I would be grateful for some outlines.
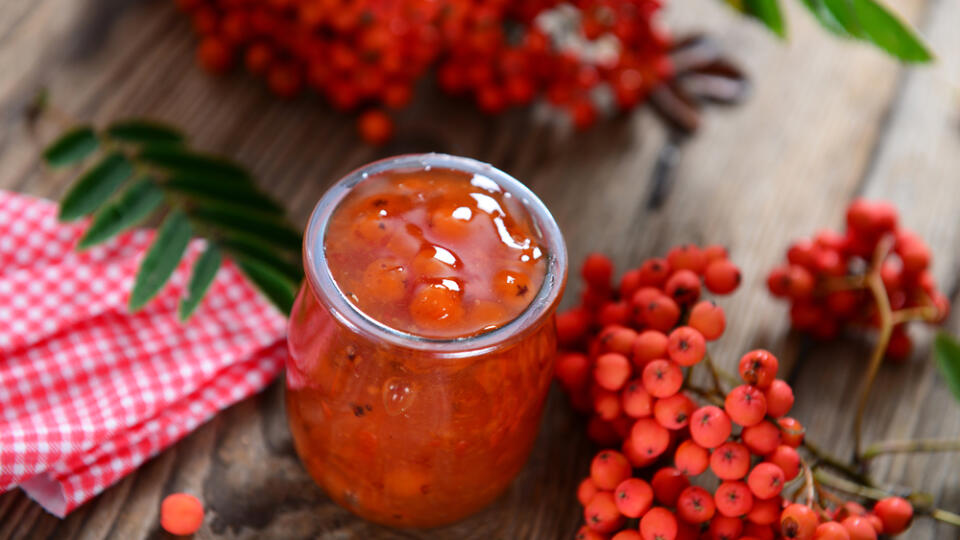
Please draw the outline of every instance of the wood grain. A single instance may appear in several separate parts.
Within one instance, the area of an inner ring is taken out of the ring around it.
[[[399,115],[397,140],[379,150],[359,143],[350,117],[333,112],[311,95],[280,103],[244,74],[213,79],[193,66],[194,38],[185,19],[166,1],[134,2],[106,32],[92,32],[91,8],[66,0],[5,0],[0,9],[0,187],[54,198],[64,192],[65,178],[44,173],[37,160],[37,147],[22,121],[22,110],[40,88],[48,88],[55,102],[72,116],[102,122],[124,115],[148,115],[182,125],[199,147],[240,158],[302,224],[323,190],[340,175],[365,162],[394,153],[435,150],[477,157],[505,169],[539,192],[563,227],[574,262],[593,249],[609,252],[622,267],[681,242],[725,243],[746,274],[742,290],[725,302],[729,331],[711,351],[728,368],[747,349],[764,346],[779,354],[798,387],[797,417],[832,451],[848,453],[852,405],[869,343],[854,339],[831,345],[813,345],[787,332],[786,306],[773,301],[762,287],[765,271],[781,258],[789,240],[826,225],[840,226],[845,203],[858,194],[892,199],[900,206],[905,223],[927,237],[935,251],[935,272],[943,287],[955,295],[960,261],[960,223],[953,209],[960,200],[960,127],[956,85],[948,81],[960,71],[960,37],[954,29],[960,7],[946,0],[905,0],[890,3],[921,27],[943,59],[936,69],[905,70],[872,49],[829,38],[790,2],[791,39],[783,44],[713,0],[672,2],[667,18],[678,31],[707,29],[754,79],[754,93],[743,107],[709,111],[701,133],[681,148],[668,197],[660,209],[648,210],[651,170],[669,135],[648,111],[611,121],[585,134],[572,135],[550,123],[542,109],[520,110],[493,119],[426,89],[420,100]],[[275,383],[267,392],[237,404],[62,521],[47,514],[17,491],[0,495],[0,538],[162,538],[156,519],[160,498],[170,491],[185,490],[203,495],[209,514],[198,538],[456,538],[471,539],[570,538],[581,519],[573,492],[592,455],[582,425],[554,390],[531,461],[507,493],[487,510],[457,525],[429,532],[393,531],[367,524],[332,504],[306,475],[293,452],[283,410],[281,386]],[[929,362],[929,334],[917,333],[918,349],[911,363],[883,368],[871,405],[869,439],[960,435],[960,412]],[[924,487],[947,509],[960,510],[960,461],[953,455],[877,459],[873,470],[892,484]],[[922,520],[911,530],[909,538],[954,538],[958,531]],[[69,53],[78,47],[93,52],[81,57]],[[949,329],[960,332],[960,318],[953,317]]]

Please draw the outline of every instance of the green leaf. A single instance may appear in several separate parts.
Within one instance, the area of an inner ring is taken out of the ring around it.
[[[743,8],[745,12],[761,21],[771,30],[780,37],[785,37],[786,31],[783,17],[779,3],[779,0],[744,0]]]
[[[181,174],[170,179],[164,184],[166,188],[189,196],[205,198],[209,201],[222,201],[249,208],[258,211],[282,215],[285,210],[266,195],[257,190],[253,184],[235,182],[212,176],[186,176]]]
[[[222,258],[219,248],[211,242],[200,257],[195,261],[190,281],[187,290],[187,296],[182,299],[179,306],[179,319],[185,322],[199,305],[204,295],[212,283],[222,262]]]
[[[158,231],[152,244],[140,265],[130,298],[129,305],[131,311],[135,311],[141,308],[158,293],[176,268],[184,253],[192,235],[192,230],[186,215],[180,210],[173,210],[166,218]]]
[[[272,245],[256,238],[240,234],[230,234],[220,239],[219,243],[234,259],[241,260],[254,261],[269,267],[295,282],[299,282],[303,276],[303,270],[301,264],[295,264],[282,254],[277,252]]]
[[[803,3],[823,27],[838,36],[848,38],[851,36],[834,16],[824,3],[824,0],[802,0]]]
[[[103,242],[141,222],[155,210],[164,199],[163,191],[157,186],[152,178],[144,177],[136,180],[119,195],[115,200],[104,205],[94,216],[90,226],[78,243],[78,249],[85,249]]]
[[[106,130],[107,136],[120,141],[142,144],[155,143],[178,144],[185,142],[185,137],[179,130],[167,125],[149,120],[133,119],[112,123]]]
[[[960,402],[960,344],[956,339],[941,331],[936,337],[934,344],[934,356],[938,367],[948,386],[956,399]]]
[[[871,42],[896,57],[907,62],[927,62],[933,59],[933,55],[923,42],[905,22],[892,12],[874,0],[847,0],[852,3],[855,14],[862,30]]]
[[[90,126],[80,126],[66,132],[53,142],[47,146],[43,153],[43,158],[50,167],[63,167],[80,161],[96,150],[99,144],[98,136]]]
[[[114,152],[107,156],[96,165],[81,176],[79,180],[73,185],[61,201],[59,217],[60,221],[71,221],[84,216],[94,211],[110,197],[133,173],[133,164],[122,153]]]
[[[298,285],[284,276],[269,267],[250,260],[237,260],[237,265],[241,270],[273,304],[285,314],[290,314],[297,291]]]
[[[302,235],[276,216],[252,211],[247,208],[221,203],[199,205],[191,210],[191,217],[200,222],[211,227],[227,231],[245,234],[262,240],[280,249],[299,253],[302,248]]]
[[[245,182],[251,182],[252,180],[248,172],[241,167],[225,159],[215,156],[193,152],[179,145],[163,144],[152,144],[143,148],[138,155],[139,159],[151,165],[165,169],[175,175],[181,174],[193,177],[209,177],[224,181]]]

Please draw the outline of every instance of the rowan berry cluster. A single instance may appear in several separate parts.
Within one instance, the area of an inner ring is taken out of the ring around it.
[[[914,508],[904,499],[893,497],[879,502],[872,513],[833,494],[828,502],[808,494],[806,504],[792,502],[800,491],[811,492],[817,484],[799,451],[805,431],[801,423],[787,415],[795,402],[791,386],[777,377],[779,361],[765,349],[748,352],[739,361],[739,385],[726,393],[705,348],[707,341],[718,339],[726,328],[723,309],[701,298],[702,288],[716,294],[728,294],[737,288],[741,275],[722,247],[674,247],[664,259],[651,259],[623,275],[617,288],[612,286],[613,266],[608,258],[595,254],[588,256],[580,270],[586,285],[580,305],[557,316],[558,337],[562,349],[557,361],[556,377],[575,408],[592,415],[587,427],[590,438],[604,448],[592,460],[589,476],[580,483],[577,496],[584,508],[585,525],[576,533],[579,540],[769,539],[874,540],[878,533],[896,534],[908,527]],[[701,389],[689,383],[685,372],[699,364],[708,366],[714,378],[714,389]]]
[[[821,339],[832,339],[848,326],[880,328],[885,323],[892,327],[886,350],[887,357],[895,360],[907,358],[911,349],[911,340],[906,331],[906,322],[913,320],[940,322],[946,318],[950,302],[938,289],[930,271],[931,251],[924,241],[914,233],[899,226],[897,210],[888,203],[859,199],[852,202],[846,212],[846,230],[843,234],[830,230],[821,231],[811,239],[800,239],[788,248],[786,263],[773,269],[766,280],[771,294],[791,301],[790,318],[793,327]]]
[[[471,97],[483,111],[494,114],[544,95],[552,104],[568,112],[576,128],[588,128],[598,116],[593,94],[600,85],[609,88],[621,108],[628,109],[642,101],[650,89],[670,74],[665,33],[653,23],[661,0],[577,0],[569,3],[556,0],[493,1],[469,0],[362,0],[177,0],[178,5],[192,17],[194,29],[202,38],[197,52],[199,63],[210,72],[224,73],[240,58],[250,73],[265,77],[270,91],[283,98],[295,97],[306,86],[325,96],[333,106],[344,111],[369,106],[404,107],[411,99],[414,83],[433,67],[442,90]],[[365,138],[375,143],[389,136],[389,118],[382,112],[359,124]]]

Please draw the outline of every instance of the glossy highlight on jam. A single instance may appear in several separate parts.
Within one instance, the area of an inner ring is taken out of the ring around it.
[[[374,163],[342,179],[318,204],[306,233],[305,266],[308,277],[291,314],[287,371],[287,410],[295,447],[309,473],[334,501],[367,520],[398,527],[430,527],[451,523],[479,510],[503,492],[523,466],[535,440],[556,353],[555,310],[566,279],[566,252],[557,225],[539,200],[515,179],[483,163],[451,156],[430,154],[400,157]]]
[[[431,168],[423,171],[390,171],[365,179],[344,200],[331,219],[324,240],[325,253],[334,279],[343,294],[366,314],[396,330],[429,338],[460,338],[503,326],[527,307],[540,288],[544,272],[544,253],[534,235],[527,212],[513,195],[485,176],[456,170]]]

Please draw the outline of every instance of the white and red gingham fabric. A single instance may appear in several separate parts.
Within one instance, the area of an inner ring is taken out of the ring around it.
[[[167,287],[142,310],[132,315],[125,309],[136,269],[152,238],[152,231],[135,230],[81,254],[73,250],[85,226],[58,224],[55,203],[0,190],[0,493],[19,486],[50,512],[61,517],[100,492],[228,406],[263,388],[278,374],[285,356],[285,318],[258,293],[228,261],[220,270],[206,298],[187,324],[177,322],[176,307],[189,277],[190,265],[203,246],[195,240]]]

